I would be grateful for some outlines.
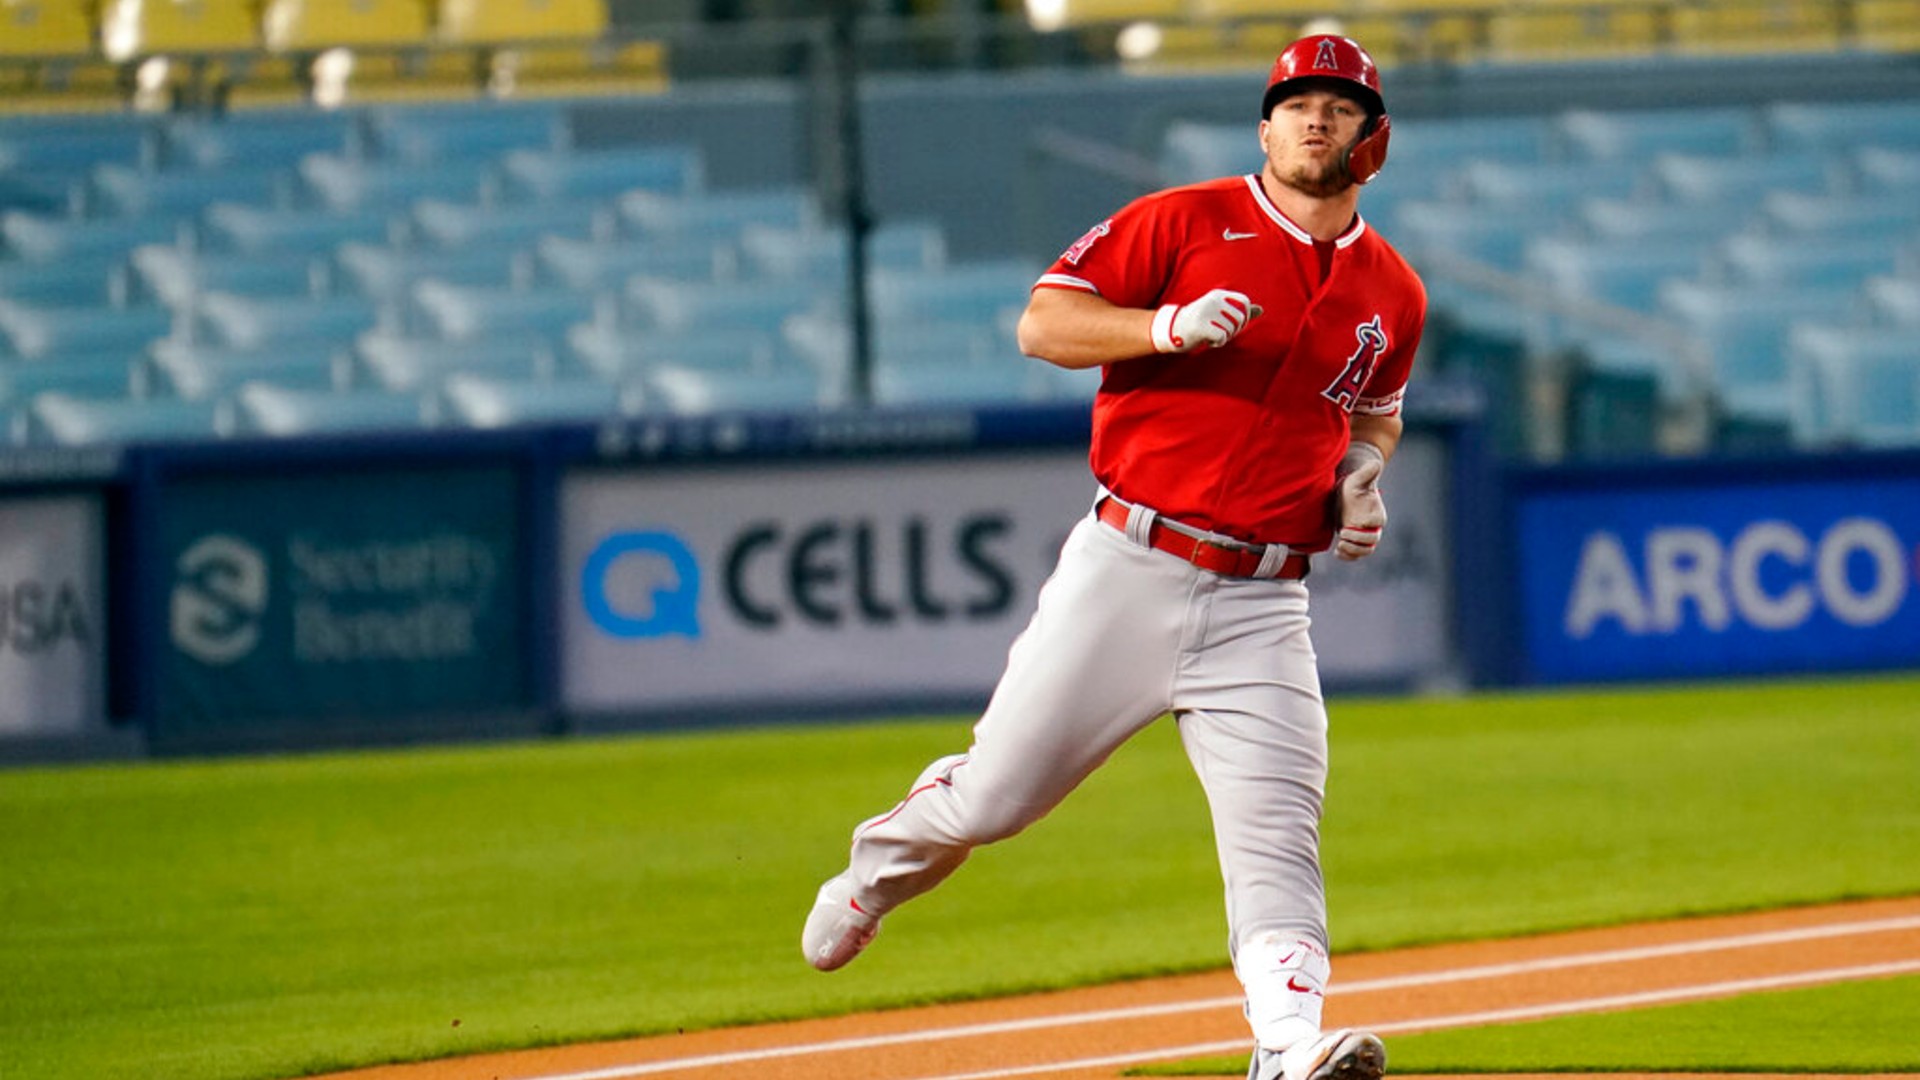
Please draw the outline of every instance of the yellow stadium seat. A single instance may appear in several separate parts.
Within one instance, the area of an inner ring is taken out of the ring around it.
[[[410,46],[425,44],[430,32],[430,15],[426,0],[269,0],[263,11],[261,25],[265,47],[274,51],[335,47]]]
[[[1339,5],[1331,4],[1326,0],[1194,0],[1189,8],[1195,17],[1205,19],[1268,21],[1283,19],[1300,20],[1331,15],[1341,9]]]
[[[1730,0],[1724,3],[1682,4],[1671,10],[1673,40],[1678,51],[1693,53],[1812,52],[1835,50],[1842,42],[1844,19],[1839,3],[1829,0]]]
[[[622,44],[546,45],[503,48],[492,53],[488,89],[494,97],[582,96],[662,92],[668,85],[665,44],[657,41],[640,41]]]
[[[406,102],[468,100],[481,97],[484,84],[479,53],[468,49],[436,49],[401,52],[364,52],[353,55],[351,68],[338,85],[340,97],[326,104],[362,104],[380,102]],[[316,95],[321,83],[315,79]]]
[[[1579,59],[1607,56],[1643,54],[1655,49],[1661,41],[1662,31],[1659,15],[1654,9],[1624,6],[1609,8],[1538,8],[1500,11],[1490,16],[1488,42],[1491,58],[1501,61]]]
[[[93,27],[87,12],[79,0],[0,0],[0,57],[70,57],[87,55],[93,51]]]
[[[1915,0],[1856,0],[1853,7],[1856,40],[1862,45],[1872,48],[1896,51],[1920,51],[1920,3]]]
[[[251,4],[244,0],[103,0],[100,11],[101,47],[110,60],[177,52],[200,53],[244,51],[259,47],[258,29]]]
[[[440,0],[435,29],[440,40],[453,44],[498,44],[555,39],[590,39],[600,37],[607,28],[608,18],[604,0]]]
[[[281,108],[302,103],[308,95],[300,64],[292,58],[255,53],[222,61],[209,67],[208,77],[219,89],[223,104],[230,109],[252,109]]]

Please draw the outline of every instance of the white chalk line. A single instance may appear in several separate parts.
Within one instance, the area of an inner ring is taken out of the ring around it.
[[[538,1076],[527,1080],[620,1080],[683,1070],[920,1043],[1004,1035],[1033,1030],[1138,1019],[1241,1006],[1243,1000],[1237,995],[983,1023],[669,1059],[584,1071]],[[1335,984],[1333,994],[1342,998],[1359,994],[1716,951],[1796,943],[1830,938],[1920,929],[1920,915],[1799,928],[1544,958]],[[1138,1059],[1116,1060],[1113,1065],[1189,1054],[1176,1050]],[[1246,1042],[1199,1050],[1195,1054],[1227,1052]],[[1027,1075],[1019,1072],[995,1072],[980,1077]],[[1108,1062],[1101,1060],[1074,1067],[1100,1067]],[[1050,1072],[1067,1066],[1046,1066]]]

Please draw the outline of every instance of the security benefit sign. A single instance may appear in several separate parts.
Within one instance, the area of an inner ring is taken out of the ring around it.
[[[1528,497],[1519,514],[1526,638],[1533,675],[1548,681],[1854,669],[1912,665],[1920,655],[1920,597],[1915,591],[1916,548],[1920,546],[1920,479],[1728,485],[1718,487],[1545,494]]]
[[[0,501],[0,736],[70,734],[104,725],[104,601],[101,510],[97,499],[89,496],[59,496]]]
[[[983,697],[991,690],[1072,525],[1089,511],[1095,490],[1082,451],[932,461],[678,470],[653,474],[585,472],[568,477],[563,489],[563,692],[569,708],[581,713],[662,710],[707,703],[745,705]]]
[[[505,469],[437,469],[406,472],[359,472],[191,481],[169,489],[162,528],[170,580],[164,615],[168,648],[163,662],[160,714],[171,722],[215,725],[265,719],[314,720],[511,707],[525,702],[516,477]]]

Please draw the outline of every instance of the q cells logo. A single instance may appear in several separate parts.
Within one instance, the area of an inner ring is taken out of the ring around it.
[[[590,554],[581,573],[581,593],[586,613],[596,626],[613,637],[636,639],[678,635],[696,639],[701,636],[697,613],[701,579],[698,562],[683,540],[669,532],[620,532],[607,537]]]
[[[213,534],[196,541],[177,559],[170,611],[171,640],[179,650],[207,665],[228,665],[244,657],[258,645],[261,618],[268,598],[268,576],[264,557],[251,545],[231,535]]]

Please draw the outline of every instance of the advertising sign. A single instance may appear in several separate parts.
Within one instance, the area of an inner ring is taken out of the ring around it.
[[[1715,487],[1629,486],[1603,491],[1527,495],[1518,515],[1526,644],[1533,675],[1542,680],[1563,681],[1911,666],[1920,655],[1920,604],[1912,588],[1920,526],[1920,478],[1725,484]]]
[[[560,581],[563,703],[574,712],[654,711],[704,703],[734,705],[983,698],[994,685],[1067,533],[1089,511],[1096,491],[1081,449],[915,461],[576,473],[563,482]],[[1395,461],[1386,490],[1393,521],[1374,566],[1337,567],[1331,555],[1317,559],[1312,581],[1315,641],[1329,679],[1409,679],[1442,666],[1450,653],[1443,493],[1445,456],[1437,439],[1413,438]]]
[[[507,469],[447,468],[384,472],[366,471],[198,480],[177,484],[166,499],[161,532],[170,579],[165,608],[167,648],[161,667],[160,716],[171,722],[218,725],[269,719],[360,718],[519,705],[525,698],[518,480]]]
[[[104,661],[105,633],[101,511],[98,499],[91,496],[26,497],[0,501],[0,736],[75,734],[105,725]]]

